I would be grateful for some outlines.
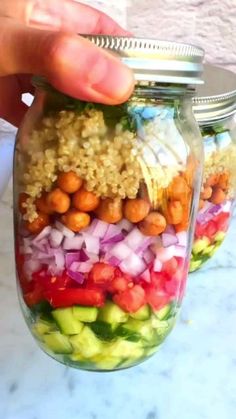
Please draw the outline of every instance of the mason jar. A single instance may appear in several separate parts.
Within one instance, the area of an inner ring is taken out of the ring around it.
[[[83,102],[58,92],[41,77],[34,77],[33,84],[36,88],[35,99],[25,118],[17,136],[14,177],[15,239],[17,274],[21,306],[28,326],[41,348],[52,357],[65,364],[77,368],[102,371],[122,369],[138,364],[156,352],[174,326],[185,288],[190,258],[195,215],[198,207],[203,161],[201,135],[192,112],[192,98],[196,85],[201,82],[203,51],[197,47],[169,42],[143,39],[96,36],[87,38],[116,55],[134,71],[136,86],[130,101],[117,106]]]
[[[200,126],[203,139],[205,154],[205,160],[203,184],[202,186],[193,247],[190,267],[190,271],[194,271],[202,266],[206,261],[210,259],[221,245],[227,233],[230,223],[235,200],[236,183],[236,74],[230,71],[210,65],[206,65],[204,71],[205,84],[197,88],[197,96],[193,99],[195,116]]]

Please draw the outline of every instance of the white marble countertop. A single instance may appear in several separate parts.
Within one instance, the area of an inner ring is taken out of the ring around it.
[[[14,274],[11,207],[12,207],[11,191],[9,187],[0,203],[0,226],[1,230],[0,253],[0,326],[1,334],[0,357],[0,419],[121,419],[219,419],[233,419],[236,415],[236,248],[236,219],[220,252],[203,270],[190,276],[187,293],[179,323],[157,355],[145,363],[135,368],[121,372],[100,374],[83,372],[66,368],[47,357],[35,344],[24,323],[17,300]]]

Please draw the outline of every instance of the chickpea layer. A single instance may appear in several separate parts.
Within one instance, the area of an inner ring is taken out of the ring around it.
[[[101,200],[101,201],[96,211],[96,214],[100,220],[104,221],[108,223],[115,223],[119,222],[123,218],[122,207],[122,202],[120,199],[114,200],[110,199]]]
[[[74,172],[72,171],[68,171],[70,172],[63,172],[58,175],[57,184],[61,190],[67,193],[71,194],[77,192],[81,187],[83,182],[81,178]]]
[[[86,212],[93,211],[99,206],[100,200],[93,192],[90,192],[82,188],[80,190],[73,195],[72,202],[74,207],[79,210],[82,211]]]
[[[167,225],[165,217],[161,214],[157,212],[150,212],[139,225],[139,227],[141,231],[144,235],[151,236],[156,236],[162,234],[165,229]]]
[[[124,215],[126,219],[133,223],[137,223],[141,221],[148,215],[150,208],[150,204],[146,201],[145,200],[140,198],[141,199],[137,199],[127,200],[124,205]]]
[[[46,202],[51,210],[56,212],[60,214],[62,214],[68,211],[70,207],[70,202],[71,204],[70,198],[67,194],[57,187],[56,189],[52,190],[47,196]]]
[[[79,211],[75,209],[70,209],[67,213],[62,216],[62,221],[65,226],[74,232],[79,232],[84,228],[88,227],[90,223],[90,218],[89,214]]]

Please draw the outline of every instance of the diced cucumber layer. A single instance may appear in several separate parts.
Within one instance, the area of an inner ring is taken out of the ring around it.
[[[57,354],[68,354],[72,353],[72,347],[69,341],[69,338],[59,332],[53,332],[49,334],[45,334],[43,337],[43,340],[47,348]]]
[[[52,311],[52,315],[55,320],[60,328],[61,332],[67,335],[75,335],[81,332],[83,325],[79,320],[77,320],[73,314],[73,307],[63,309],[59,309]]]
[[[121,362],[120,358],[119,357],[109,356],[98,355],[98,356],[91,358],[91,362],[93,362],[99,369],[110,370],[115,369]]]
[[[107,344],[103,351],[103,355],[106,356],[118,357],[120,360],[126,358],[138,358],[142,356],[144,352],[143,348],[142,348],[141,344],[134,342],[127,341],[122,339],[119,339],[113,343]]]
[[[75,353],[79,353],[80,354],[86,358],[90,358],[102,352],[103,348],[103,344],[102,343],[88,326],[84,326],[83,330],[82,331],[79,335],[73,336],[69,339],[73,347]]]
[[[32,329],[33,333],[37,335],[35,336],[41,337],[45,334],[50,333],[48,332],[54,331],[56,330],[56,326],[54,323],[46,321],[44,320],[40,319],[33,325]]]
[[[109,301],[108,301],[103,308],[100,309],[98,317],[98,320],[108,323],[112,324],[117,323],[125,323],[128,319],[128,314],[121,309],[120,307],[113,303]]]
[[[138,320],[148,320],[150,317],[150,309],[148,305],[144,305],[144,306],[140,308],[137,312],[133,313],[130,314],[131,317]]]
[[[201,238],[203,239],[199,239],[194,242],[192,249],[193,254],[198,254],[200,253],[209,246],[210,242],[210,240],[206,237]]]
[[[111,324],[100,321],[96,321],[96,322],[90,324],[90,327],[97,337],[103,341],[110,341],[114,340],[115,337],[116,339],[116,335],[114,332],[117,326],[117,324]]]
[[[105,370],[124,368],[137,364],[157,351],[158,347],[173,326],[174,322],[173,311],[174,305],[172,304],[166,306],[162,309],[154,313],[147,305],[131,315],[127,314],[112,302],[108,301],[102,309],[76,306],[67,308],[52,310],[51,317],[46,320],[41,315],[31,329],[44,344],[45,348],[57,354],[64,354],[66,363],[82,368],[94,370],[98,369]]]
[[[76,306],[75,305],[72,309],[73,314],[76,319],[82,322],[88,323],[96,321],[98,314],[98,309],[95,307]]]
[[[154,313],[156,317],[160,320],[165,320],[169,318],[171,314],[173,308],[172,304],[168,304],[163,307],[163,308],[159,310]]]

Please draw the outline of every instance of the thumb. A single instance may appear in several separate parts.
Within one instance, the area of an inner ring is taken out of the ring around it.
[[[0,68],[0,76],[21,73],[36,74],[45,76],[50,83],[57,89],[71,96],[87,101],[92,101],[110,104],[115,104],[123,102],[128,99],[133,89],[134,81],[132,72],[121,61],[102,49],[100,49],[87,40],[79,36],[66,33],[43,31],[17,24],[9,19],[2,18],[0,21],[0,43],[1,47]]]

